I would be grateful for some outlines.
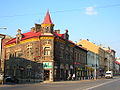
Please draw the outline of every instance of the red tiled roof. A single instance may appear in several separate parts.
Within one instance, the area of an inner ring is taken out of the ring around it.
[[[41,33],[40,32],[34,33],[36,32],[26,32],[28,33],[24,33],[23,32],[21,41],[26,39],[35,37],[40,36],[41,36]],[[16,38],[14,38],[10,40],[5,44],[9,44],[14,43],[16,42]],[[58,36],[64,39],[64,34],[60,34],[54,33],[56,37],[57,36]],[[43,34],[42,36],[44,36]],[[49,36],[48,34],[47,36]]]
[[[58,36],[64,39],[64,34],[59,34],[55,32],[54,31],[54,35],[57,36]]]
[[[120,64],[120,60],[116,60],[115,63]]]
[[[87,51],[87,49],[81,46],[76,45],[73,41],[69,40],[67,41],[81,48],[82,49]],[[64,39],[64,34],[59,34],[55,32],[54,33],[55,35],[60,37]]]
[[[23,34],[22,35],[22,39],[20,40],[23,40],[34,37],[40,36],[42,34],[39,32],[36,33],[32,32],[28,32]],[[14,38],[12,39],[5,44],[10,44],[16,42],[16,38]]]
[[[36,32],[38,33],[32,32],[26,32],[28,33],[24,33],[23,32],[21,41],[27,39],[39,36],[41,36],[41,32]],[[15,43],[16,42],[16,38],[14,38],[10,40],[5,44],[7,45],[8,44]],[[60,37],[64,39],[64,34],[59,34],[55,32],[54,31],[54,35],[57,37]],[[87,49],[81,46],[76,45],[73,41],[69,40],[67,41],[69,42],[87,51]],[[42,36],[44,36],[43,34]],[[47,36],[49,36],[48,34]],[[46,36],[46,35],[45,34],[45,36]],[[51,35],[50,34],[50,36],[51,36]]]
[[[42,24],[53,24],[50,16],[49,11],[47,11],[46,15]]]
[[[2,40],[2,46],[3,48],[6,43],[7,42],[12,39],[6,39],[6,38]]]

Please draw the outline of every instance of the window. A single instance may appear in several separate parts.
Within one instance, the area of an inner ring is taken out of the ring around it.
[[[23,55],[22,52],[16,52],[16,57],[21,57]]]
[[[48,55],[49,57],[50,53],[50,47],[45,47],[44,50],[44,55]]]
[[[45,28],[46,31],[44,32],[48,33],[49,31],[49,27],[45,27]]]
[[[7,53],[6,55],[6,59],[9,59],[10,57],[10,53]]]
[[[32,52],[32,48],[33,48],[32,44],[28,44],[26,48],[27,48],[27,56],[31,56]]]

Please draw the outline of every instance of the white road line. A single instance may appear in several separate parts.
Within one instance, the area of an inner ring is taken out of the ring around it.
[[[114,80],[107,82],[100,84],[89,88],[83,89],[85,90],[89,90],[94,88],[99,87],[106,84],[114,82],[120,80],[120,79],[115,79],[117,80]]]

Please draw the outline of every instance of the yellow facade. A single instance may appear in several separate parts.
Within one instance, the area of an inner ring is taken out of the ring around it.
[[[41,24],[41,27],[47,27],[54,26],[54,24]]]
[[[39,37],[41,38],[37,37],[33,37],[35,38],[31,38],[20,41],[19,44],[23,44],[29,42],[38,41],[42,39],[54,39],[54,37]],[[16,44],[16,42],[6,45],[6,48],[9,47],[15,46]]]
[[[40,39],[37,37],[36,38],[32,38],[23,40],[19,42],[19,44],[23,44],[28,42],[37,41]],[[16,42],[13,43],[5,45],[5,47],[11,47],[16,45]]]
[[[44,36],[46,37],[42,36],[44,37],[40,37],[40,39],[54,39],[54,37],[48,37]]]

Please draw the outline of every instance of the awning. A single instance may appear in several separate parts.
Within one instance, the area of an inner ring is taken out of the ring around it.
[[[89,71],[94,71],[94,68],[87,66],[86,65],[86,69],[91,70]]]

